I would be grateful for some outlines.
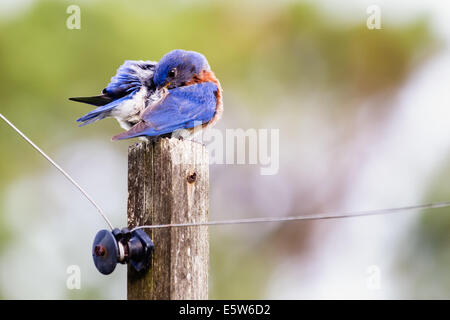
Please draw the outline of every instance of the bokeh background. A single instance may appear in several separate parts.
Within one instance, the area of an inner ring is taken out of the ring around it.
[[[155,60],[176,47],[204,52],[224,88],[225,114],[217,128],[255,128],[280,129],[280,170],[275,176],[261,176],[258,165],[211,165],[210,220],[309,214],[314,212],[375,209],[450,199],[450,7],[443,1],[131,1],[70,1],[0,0],[0,110],[78,180],[105,209],[115,225],[126,225],[127,171],[127,141],[112,143],[109,138],[121,130],[113,119],[78,129],[74,120],[88,111],[89,106],[68,101],[67,97],[98,94],[125,59]],[[341,220],[262,225],[211,227],[210,298],[340,298],[450,298],[450,209]],[[0,298],[86,299],[126,299],[126,271],[122,266],[107,278],[98,273],[91,262],[90,247],[93,236],[105,224],[90,205],[63,177],[4,124],[0,122]],[[366,8],[373,3],[381,7],[382,30],[368,30]],[[73,3],[81,7],[81,30],[66,29],[67,7]],[[66,285],[69,265],[81,267],[81,290],[69,290]]]

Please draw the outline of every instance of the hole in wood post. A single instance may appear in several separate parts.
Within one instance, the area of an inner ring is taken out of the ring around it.
[[[193,183],[196,181],[197,177],[197,176],[196,172],[192,172],[194,173],[189,173],[187,177],[187,179],[188,183],[192,184]]]

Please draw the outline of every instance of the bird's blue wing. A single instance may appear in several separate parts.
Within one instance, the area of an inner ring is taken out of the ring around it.
[[[179,129],[184,129],[191,128],[201,123],[205,123],[212,119],[215,113],[217,102],[216,98],[217,86],[212,81],[188,86],[181,87],[170,90],[167,96],[161,101],[152,106],[148,107],[142,115],[142,121],[138,123],[129,130],[114,137],[113,140],[117,140],[131,138],[141,136],[156,136],[172,132]]]
[[[156,62],[146,61],[141,61],[127,60],[119,67],[115,76],[111,78],[111,81],[103,91],[103,96],[90,97],[72,98],[72,100],[96,105],[100,106],[77,120],[77,122],[82,122],[81,126],[83,126],[102,119],[107,116],[109,111],[121,104],[124,101],[132,98],[135,93],[140,89],[142,85],[151,86],[155,66]],[[101,102],[100,103],[98,97],[102,97]]]
[[[149,88],[153,88],[153,75],[155,70],[156,62],[148,61],[136,61],[128,60],[118,68],[116,75],[112,77],[110,83],[103,89],[102,94],[97,96],[77,97],[68,98],[71,100],[97,106],[102,106],[122,97],[139,88],[143,85],[145,85]]]
[[[103,91],[103,93],[113,97],[121,97],[126,95],[139,88],[144,84],[151,85],[154,71],[156,63],[149,61],[142,61],[126,60],[124,64],[119,67],[115,76],[111,78],[111,80],[107,87]]]

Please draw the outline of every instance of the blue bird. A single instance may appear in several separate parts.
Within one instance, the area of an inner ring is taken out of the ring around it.
[[[119,67],[115,76],[111,78],[111,82],[103,90],[101,95],[89,97],[77,97],[69,98],[69,100],[85,103],[98,107],[77,120],[83,126],[105,118],[111,117],[116,118],[121,126],[127,130],[129,129],[140,120],[140,113],[155,99],[159,98],[155,92],[155,88],[153,84],[153,78],[156,62],[148,61],[135,61],[129,60]]]
[[[104,89],[102,96],[71,98],[69,99],[95,105],[99,107],[77,120],[85,125],[107,117],[115,117],[126,131],[113,137],[113,140],[141,137],[170,136],[188,138],[213,125],[219,120],[223,112],[222,91],[220,83],[211,70],[207,60],[202,54],[193,51],[173,50],[161,58],[158,63],[147,61],[126,61],[118,70],[117,74],[111,79],[111,83]]]
[[[154,96],[158,97],[157,101],[152,101],[142,112],[140,121],[127,131],[113,137],[113,140],[117,140],[138,137],[152,137],[170,134],[173,137],[188,138],[213,125],[219,120],[223,112],[222,91],[220,83],[211,70],[207,60],[202,54],[193,51],[173,50],[162,57],[160,61],[156,64],[153,76],[153,84],[155,88]]]

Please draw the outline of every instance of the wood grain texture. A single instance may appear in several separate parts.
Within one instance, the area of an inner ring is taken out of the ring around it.
[[[208,221],[209,193],[209,158],[205,147],[200,143],[184,140],[163,138],[155,141],[139,143],[130,147],[128,157],[128,228],[140,225],[197,222]],[[128,299],[208,299],[208,269],[209,255],[208,226],[195,227],[170,228],[147,230],[155,244],[155,248],[150,271],[143,275],[136,274],[132,269],[128,267]]]

